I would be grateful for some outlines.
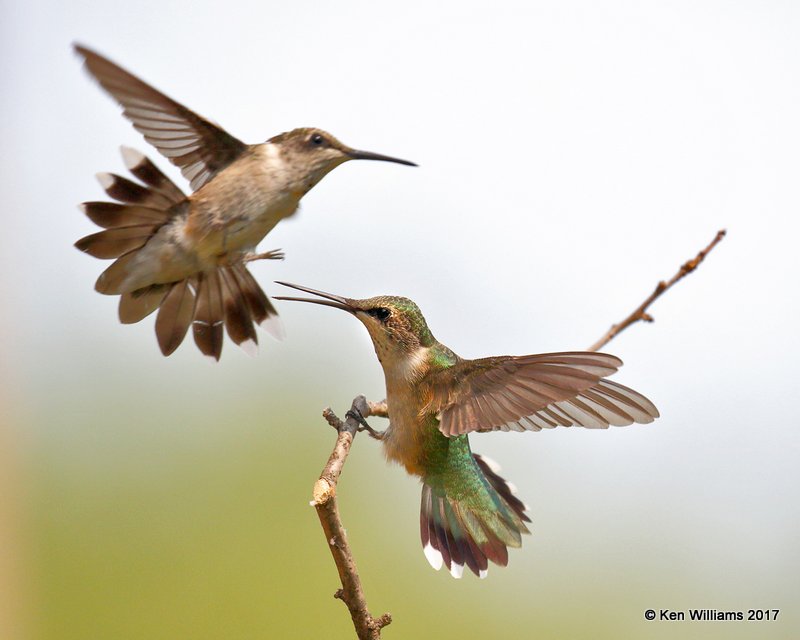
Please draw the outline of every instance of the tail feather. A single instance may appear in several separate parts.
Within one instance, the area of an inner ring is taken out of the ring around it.
[[[279,320],[277,311],[252,275],[243,264],[237,264],[232,268],[236,276],[241,291],[247,302],[253,318],[256,323],[278,339],[283,337],[282,327]]]
[[[118,258],[124,254],[140,248],[147,242],[159,226],[151,224],[125,226],[112,228],[86,236],[74,244],[78,249],[94,257],[103,259]]]
[[[243,263],[224,266],[172,283],[146,285],[132,291],[131,274],[144,255],[141,250],[164,225],[185,209],[185,195],[152,161],[137,151],[123,146],[122,155],[127,167],[143,184],[109,173],[98,173],[98,178],[106,193],[117,202],[87,202],[80,205],[87,217],[105,230],[86,236],[75,243],[77,248],[95,257],[115,260],[98,278],[94,288],[102,294],[120,295],[119,318],[123,324],[137,323],[158,309],[155,326],[159,346],[164,356],[173,353],[182,342],[191,324],[195,343],[203,354],[219,360],[224,339],[224,327],[233,341],[251,354],[258,347],[254,321],[278,338],[283,336],[274,306]]]
[[[223,339],[224,312],[220,279],[218,271],[200,274],[198,288],[193,331],[195,343],[203,354],[211,357],[218,361],[221,355]]]
[[[474,489],[448,492],[446,484],[434,479],[426,478],[423,484],[420,521],[421,540],[426,557],[431,565],[438,570],[444,564],[453,576],[460,579],[465,565],[476,575],[482,578],[487,574],[489,561],[500,566],[506,566],[508,562],[508,547],[521,547],[521,534],[530,533],[524,522],[531,522],[525,512],[526,506],[514,495],[513,487],[503,480],[483,457],[473,453],[474,471],[480,474],[481,483]]]
[[[124,162],[129,171],[147,185],[163,194],[173,203],[182,201],[185,197],[181,189],[174,184],[152,161],[143,154],[132,148],[123,146],[121,150]]]
[[[531,522],[530,518],[526,515],[527,505],[516,496],[516,489],[513,484],[503,479],[499,474],[500,468],[498,464],[489,458],[475,453],[473,456],[480,469],[499,496],[514,512],[523,522]]]
[[[174,352],[183,340],[194,316],[196,299],[193,287],[190,285],[189,278],[174,284],[162,303],[156,318],[155,328],[159,346],[163,354],[167,356]]]
[[[170,219],[173,207],[185,199],[184,194],[145,156],[131,149],[123,147],[123,159],[133,174],[143,180],[146,186],[110,173],[100,173],[97,178],[107,194],[119,202],[88,202],[81,205],[82,211],[94,222],[107,230],[86,236],[74,243],[78,249],[100,259],[117,258],[115,262],[100,275],[94,288],[99,292],[107,295],[123,294],[122,287],[128,275],[128,270],[136,256],[137,250],[142,248],[159,228]]]
[[[257,337],[250,308],[240,287],[237,279],[232,269],[228,267],[224,267],[219,270],[221,276],[222,286],[225,328],[230,338],[247,352],[253,355],[257,350]]]
[[[88,218],[97,225],[106,229],[146,224],[162,224],[166,219],[166,211],[149,207],[127,204],[95,201],[83,203],[79,206]]]
[[[484,576],[488,573],[488,562],[489,558],[479,548],[472,537],[466,535],[465,539],[467,547],[467,553],[465,553],[465,560],[468,567],[475,575]]]
[[[95,290],[100,293],[106,295],[120,295],[124,293],[122,290],[123,284],[129,275],[132,264],[136,259],[138,255],[138,249],[134,249],[124,254],[118,258],[106,269],[101,274],[98,278],[95,284]]]
[[[153,286],[132,292],[126,292],[121,295],[119,306],[119,318],[121,323],[126,324],[132,324],[140,321],[160,307],[172,285],[153,285]]]
[[[160,191],[137,183],[112,173],[101,172],[97,174],[98,180],[105,191],[111,198],[120,202],[139,205],[153,208],[167,210],[176,202]]]

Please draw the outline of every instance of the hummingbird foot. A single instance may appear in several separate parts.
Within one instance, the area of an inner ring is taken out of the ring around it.
[[[371,437],[377,440],[382,440],[384,436],[385,432],[376,430],[371,427],[358,409],[352,408],[346,412],[345,417],[348,418],[352,418],[358,422],[361,426],[358,428],[358,432],[367,431],[370,436]]]
[[[248,253],[242,258],[245,263],[258,260],[282,260],[286,257],[284,253],[281,249],[277,249],[257,254],[255,253]]]

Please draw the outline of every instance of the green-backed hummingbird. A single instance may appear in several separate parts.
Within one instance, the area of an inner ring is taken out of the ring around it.
[[[592,352],[567,352],[519,356],[500,356],[471,360],[461,358],[434,338],[418,306],[407,298],[392,296],[352,299],[286,283],[277,283],[315,295],[317,299],[281,296],[276,299],[310,302],[345,310],[360,320],[368,330],[385,374],[389,427],[379,435],[388,459],[399,463],[422,480],[421,537],[425,556],[437,571],[444,564],[455,578],[461,577],[465,565],[478,576],[485,577],[489,561],[504,567],[508,561],[507,547],[521,547],[521,534],[528,533],[526,507],[516,496],[513,486],[499,476],[495,465],[470,450],[469,432],[538,430],[560,426],[599,428],[651,422],[660,415],[652,402],[634,390],[607,379],[623,364],[616,356]]]
[[[119,316],[121,323],[136,323],[157,309],[156,332],[161,351],[167,356],[179,346],[191,324],[196,344],[204,354],[218,360],[221,354],[224,326],[232,340],[250,352],[256,348],[257,338],[253,321],[277,336],[282,331],[274,308],[245,265],[249,260],[283,258],[280,251],[255,253],[256,246],[279,221],[294,214],[302,197],[335,167],[351,159],[380,160],[415,166],[409,161],[350,148],[319,128],[299,128],[273,137],[264,143],[247,145],[102,56],[78,44],[74,48],[98,83],[117,101],[135,128],[189,180],[193,193],[187,196],[143,154],[128,148],[121,150],[127,167],[143,184],[108,173],[97,174],[102,187],[115,202],[86,202],[81,207],[91,220],[106,230],[79,239],[75,246],[95,257],[116,260],[98,279],[94,288],[102,294],[120,295]]]

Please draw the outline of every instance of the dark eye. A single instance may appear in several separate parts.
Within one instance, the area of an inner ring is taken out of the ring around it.
[[[391,316],[391,312],[388,308],[382,307],[377,307],[367,311],[368,315],[377,318],[380,322],[384,322]]]
[[[324,142],[324,138],[322,135],[317,133],[317,134],[312,135],[310,139],[311,144],[317,146],[321,146]]]

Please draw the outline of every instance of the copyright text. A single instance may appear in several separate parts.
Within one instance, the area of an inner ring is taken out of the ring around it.
[[[697,609],[679,610],[661,609],[657,610],[649,609],[644,612],[645,619],[649,621],[655,620],[664,621],[704,621],[708,622],[719,621],[773,621],[779,619],[780,609],[749,609],[745,611],[737,610]]]

